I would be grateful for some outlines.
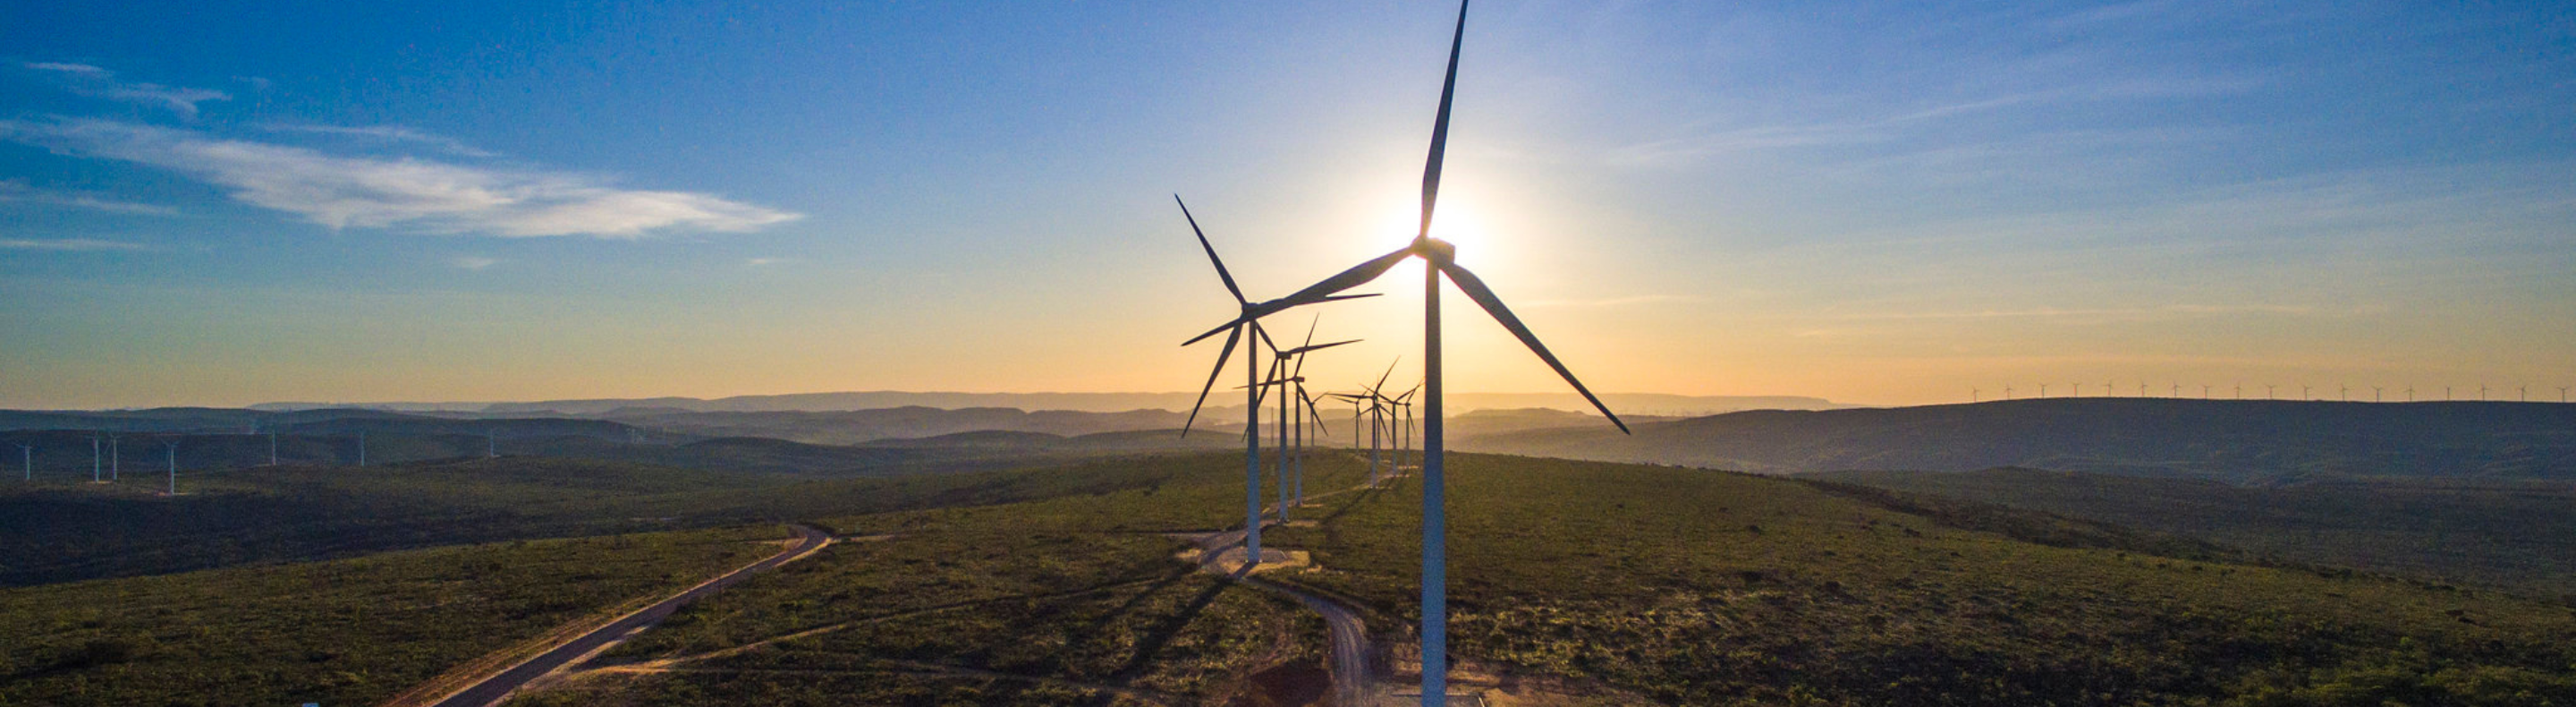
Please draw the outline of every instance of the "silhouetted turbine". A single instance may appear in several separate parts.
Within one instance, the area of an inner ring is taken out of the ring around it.
[[[1421,621],[1421,701],[1425,707],[1446,705],[1445,508],[1443,389],[1439,294],[1444,276],[1553,369],[1625,434],[1629,429],[1553,355],[1481,279],[1455,262],[1455,246],[1430,236],[1453,101],[1467,5],[1462,1],[1424,173],[1421,222],[1414,240],[1404,248],[1370,260],[1281,299],[1248,306],[1237,320],[1198,336],[1203,339],[1284,309],[1329,301],[1335,293],[1375,280],[1404,259],[1419,257],[1425,261],[1425,421],[1423,451],[1423,555]]]
[[[1186,436],[1215,381],[1248,328],[1256,340],[1246,349],[1245,372],[1247,391],[1246,451],[1247,499],[1245,541],[1247,569],[1259,564],[1261,556],[1260,539],[1261,523],[1259,391],[1260,378],[1259,349],[1264,344],[1278,350],[1258,324],[1258,318],[1271,312],[1254,313],[1254,306],[1244,295],[1177,193],[1175,199],[1225,286],[1241,308],[1242,314],[1235,322],[1218,329],[1229,334],[1215,366],[1181,433]],[[1376,296],[1365,294],[1326,298],[1334,300]],[[1184,346],[1208,337],[1203,335],[1185,342]]]

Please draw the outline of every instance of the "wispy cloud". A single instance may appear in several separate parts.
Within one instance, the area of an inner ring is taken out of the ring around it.
[[[94,65],[51,62],[25,62],[20,65],[28,69],[49,73],[59,80],[64,89],[78,95],[169,109],[182,118],[193,119],[199,114],[198,103],[231,99],[230,94],[219,90],[168,86],[152,83],[119,81],[114,72]]]
[[[470,166],[425,159],[338,156],[307,148],[211,137],[202,133],[109,120],[58,117],[34,121],[0,120],[0,139],[40,146],[70,155],[128,161],[169,169],[226,188],[239,201],[289,213],[331,228],[396,228],[431,233],[469,233],[516,237],[579,235],[632,238],[660,231],[747,232],[802,217],[798,214],[733,201],[702,193],[617,188],[596,175]]]
[[[150,249],[141,244],[90,239],[62,239],[44,240],[22,239],[0,239],[0,250],[29,250],[75,252],[120,251],[142,251]]]
[[[796,262],[796,258],[780,257],[752,257],[745,261],[746,265],[754,267],[763,267]]]
[[[479,256],[460,256],[451,260],[451,264],[459,268],[467,270],[478,271],[491,267],[501,261],[494,258]]]
[[[64,206],[110,212],[166,216],[177,215],[179,211],[165,206],[120,200],[84,193],[35,189],[22,180],[0,180],[0,203],[31,203]]]
[[[383,141],[412,143],[428,145],[452,154],[471,157],[494,157],[496,153],[471,146],[459,140],[397,125],[357,126],[342,126],[295,124],[268,124],[261,127],[274,131],[336,135],[369,138]]]

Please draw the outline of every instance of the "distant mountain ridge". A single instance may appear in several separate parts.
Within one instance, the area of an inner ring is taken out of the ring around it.
[[[703,412],[830,412],[915,407],[948,409],[1013,408],[1029,411],[1124,412],[1146,410],[1187,411],[1198,397],[1193,392],[1017,393],[868,391],[736,396],[712,399],[677,397],[575,399],[517,402],[260,403],[250,409],[280,411],[325,407],[353,407],[412,412],[457,412],[491,414],[532,414],[603,415],[625,409]],[[1701,396],[1648,393],[1614,393],[1602,395],[1603,400],[1623,415],[1703,415],[1755,409],[1814,410],[1853,407],[1821,398],[1798,396]],[[1563,410],[1589,410],[1591,406],[1574,393],[1451,393],[1447,405],[1461,413],[1479,409],[1548,408]]]
[[[1772,473],[1866,470],[1953,472],[2012,466],[2144,476],[2182,476],[2249,482],[2313,475],[2576,478],[2576,404],[2496,402],[2382,403],[2199,400],[2148,398],[2051,398],[1933,406],[1815,411],[1759,411],[1636,425],[1633,437],[1594,425],[1461,436],[1457,446],[1464,450],[1609,461],[1668,464]]]

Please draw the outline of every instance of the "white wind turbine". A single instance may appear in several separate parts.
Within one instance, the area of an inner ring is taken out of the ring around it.
[[[1335,293],[1373,281],[1404,260],[1418,257],[1425,261],[1424,357],[1423,370],[1425,403],[1422,463],[1422,509],[1421,698],[1424,707],[1446,705],[1447,656],[1444,395],[1440,297],[1444,277],[1510,332],[1625,433],[1628,428],[1560,362],[1479,277],[1455,262],[1455,246],[1429,235],[1441,174],[1467,6],[1462,2],[1424,174],[1420,228],[1410,245],[1370,260],[1282,299],[1248,306],[1237,320],[1201,335],[1202,339],[1287,308],[1325,302]]]

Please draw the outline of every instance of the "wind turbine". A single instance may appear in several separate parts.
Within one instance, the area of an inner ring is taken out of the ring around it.
[[[2350,389],[2348,385],[2338,383],[2339,400],[2348,402]]]
[[[175,496],[175,474],[176,470],[175,451],[180,442],[174,439],[166,442],[168,466],[168,483],[166,495]]]
[[[2204,392],[2204,400],[2211,399],[2211,394],[2212,386],[2208,384],[2202,384]]]
[[[1977,388],[1972,387],[1972,403],[1981,402],[1981,390]]]
[[[1421,604],[1421,704],[1425,707],[1443,707],[1446,701],[1447,645],[1445,596],[1446,570],[1444,388],[1439,294],[1444,276],[1560,375],[1625,434],[1629,429],[1571,373],[1476,275],[1455,263],[1455,246],[1430,235],[1450,118],[1468,3],[1462,1],[1425,167],[1422,194],[1422,215],[1416,237],[1406,247],[1365,262],[1279,300],[1249,306],[1237,321],[1200,335],[1202,339],[1283,309],[1327,301],[1333,294],[1377,279],[1402,260],[1418,257],[1425,261],[1424,364],[1425,421],[1422,463],[1423,542]]]
[[[112,482],[120,480],[121,476],[121,452],[120,445],[121,439],[112,433],[108,438],[109,446],[109,459],[108,480]]]
[[[269,454],[269,460],[268,465],[273,467],[279,465],[277,432],[273,428],[268,432]]]
[[[2275,399],[2275,391],[2277,387],[2275,384],[2263,384],[2266,392],[2265,400],[2271,400]]]
[[[2480,383],[2478,390],[2478,400],[2483,401],[2487,399],[2489,389],[2487,385]]]
[[[2038,397],[2043,398],[2047,397],[2047,392],[2048,384],[2042,382],[2039,386],[2039,392]]]
[[[1302,493],[1291,496],[1290,423],[1295,420],[1297,442],[1293,452],[1298,457],[1296,462],[1300,477],[1302,470],[1302,443],[1304,420],[1297,414],[1308,411],[1303,407],[1302,361],[1305,354],[1313,351],[1358,342],[1349,340],[1319,345],[1312,344],[1314,327],[1310,323],[1310,330],[1304,343],[1294,349],[1276,350],[1269,379],[1260,386],[1280,388],[1279,414],[1276,419],[1278,433],[1277,440],[1283,451],[1275,457],[1277,495],[1280,500],[1279,521],[1288,522],[1289,507],[1302,498]],[[1295,485],[1302,489],[1301,477]]]
[[[2373,403],[2383,402],[2383,386],[2371,386],[2374,394]]]
[[[1184,347],[1222,330],[1229,333],[1217,362],[1183,430],[1183,437],[1188,433],[1208,394],[1247,328],[1255,335],[1246,349],[1245,376],[1247,389],[1246,430],[1247,526],[1245,530],[1246,568],[1256,567],[1261,561],[1260,419],[1259,400],[1260,391],[1259,348],[1265,344],[1277,350],[1258,323],[1259,318],[1275,311],[1255,312],[1256,306],[1246,298],[1179,196],[1175,193],[1175,200],[1226,288],[1241,308],[1241,315],[1235,322],[1183,343]],[[1320,298],[1317,302],[1375,296],[1365,294]]]
[[[15,445],[21,447],[22,451],[22,464],[24,477],[23,481],[32,481],[32,445],[18,443]]]
[[[100,453],[100,437],[94,433],[92,437],[93,449],[93,483],[99,483],[103,481],[101,476]]]
[[[2011,386],[2007,384],[2003,388],[2002,395],[2003,393],[2003,399],[2010,400],[2012,395],[2013,390]]]
[[[366,447],[366,436],[364,430],[359,430],[356,435],[357,447],[357,466],[362,467],[366,466],[367,462]]]
[[[2569,386],[2559,386],[2558,389],[2561,393],[2561,402],[2566,404],[2568,396]]]
[[[497,433],[496,428],[487,428],[487,459],[497,458]]]

